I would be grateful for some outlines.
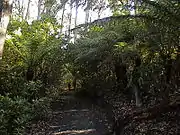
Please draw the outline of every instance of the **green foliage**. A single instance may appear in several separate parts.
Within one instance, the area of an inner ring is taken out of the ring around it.
[[[8,39],[6,40],[4,53],[3,58],[0,65],[0,96],[0,106],[1,110],[0,117],[0,134],[9,135],[14,135],[22,134],[28,122],[33,119],[37,119],[36,120],[44,118],[48,116],[49,107],[50,107],[51,98],[47,99],[46,96],[49,87],[59,87],[61,84],[62,72],[63,74],[62,62],[64,53],[61,48],[61,38],[58,31],[61,27],[56,23],[54,19],[50,18],[42,17],[42,19],[34,21],[30,24],[25,21],[20,22],[16,20],[11,20],[8,31]]]
[[[40,81],[35,82],[31,81],[29,82],[24,84],[21,89],[22,92],[19,94],[23,95],[21,96],[24,97],[30,101],[38,99],[41,97],[41,90],[43,87],[42,86],[42,82]]]
[[[120,10],[130,10],[126,14],[130,13],[131,7],[138,16],[133,18],[120,18],[116,20],[110,21],[104,25],[103,23],[105,19],[99,20],[98,26],[92,26],[85,32],[80,37],[75,43],[76,44],[69,45],[68,50],[67,57],[70,58],[68,65],[73,68],[75,73],[78,73],[81,84],[86,91],[90,88],[90,93],[95,90],[104,89],[109,88],[104,85],[107,84],[115,84],[115,79],[117,76],[115,66],[118,65],[126,65],[126,75],[129,83],[135,83],[140,89],[153,94],[163,90],[161,86],[165,83],[172,83],[173,79],[169,82],[166,82],[167,78],[169,77],[178,79],[178,75],[176,75],[172,72],[169,73],[169,67],[171,71],[176,68],[171,67],[178,64],[178,54],[175,52],[179,52],[179,24],[179,3],[176,1],[170,1],[166,0],[154,1],[144,0],[141,2],[135,3],[136,10],[132,5],[132,3],[124,1],[120,1],[116,3],[110,0],[110,4],[114,10],[114,14],[123,14]],[[144,15],[147,17],[138,17],[139,14]],[[173,87],[174,83],[170,85]],[[124,9],[127,6],[131,6]],[[96,88],[96,83],[98,87]],[[153,89],[157,88],[157,90]],[[110,81],[103,81],[108,80]]]
[[[58,25],[56,25],[53,19],[44,19],[37,21],[33,21],[31,25],[24,21],[20,22],[13,20],[11,21],[8,32],[9,37],[6,41],[4,54],[0,73],[1,71],[3,76],[1,79],[3,85],[11,85],[12,82],[16,82],[16,85],[22,86],[21,82],[38,80],[42,81],[43,85],[49,85],[54,83],[59,83],[58,76],[61,76],[61,69],[63,56],[63,52],[60,48],[61,44],[61,39],[58,35],[58,29],[61,27]],[[12,92],[19,86],[15,87],[13,83],[12,85],[13,87],[8,86],[4,86],[3,91],[8,90]],[[18,84],[18,80],[21,80]],[[8,83],[4,83],[5,80]],[[57,77],[57,79],[53,78]],[[17,82],[15,81],[17,78]],[[50,78],[51,75],[51,80]]]
[[[7,135],[20,135],[24,129],[25,128],[25,124],[31,119],[31,109],[32,109],[30,104],[24,99],[19,97],[13,98],[15,99],[10,98],[7,96],[0,96],[0,116],[0,134]]]
[[[37,120],[42,119],[43,119],[43,120],[47,118],[48,118],[49,114],[50,110],[49,112],[50,108],[50,99],[49,99],[45,97],[41,98],[37,100],[34,100],[33,102],[32,109],[33,107],[33,112],[32,113],[33,119],[39,119]]]

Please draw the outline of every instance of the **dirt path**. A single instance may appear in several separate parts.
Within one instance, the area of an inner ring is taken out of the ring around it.
[[[84,99],[75,98],[73,95],[64,95],[60,101],[53,104],[53,109],[52,116],[53,116],[51,120],[47,122],[42,124],[43,125],[40,131],[31,131],[31,134],[36,135],[103,135],[108,132],[108,131],[110,127],[106,118],[105,114],[96,106],[90,102]],[[61,106],[61,105],[63,101],[63,106]]]

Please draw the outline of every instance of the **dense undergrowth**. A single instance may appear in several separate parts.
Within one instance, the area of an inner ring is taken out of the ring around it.
[[[59,26],[54,24],[52,19],[46,19],[41,21],[35,21],[31,24],[29,24],[25,21],[21,22],[14,20],[12,20],[9,26],[8,33],[9,38],[6,40],[4,53],[3,58],[1,61],[0,70],[0,109],[0,134],[7,135],[15,135],[22,134],[25,130],[25,128],[29,122],[34,120],[45,119],[48,117],[50,108],[50,103],[58,97],[60,92],[61,78],[60,76],[63,74],[61,70],[61,64],[62,58],[61,54],[62,50],[60,50],[59,44],[61,44],[61,39],[55,38],[56,34],[55,32]],[[54,34],[48,34],[54,27]],[[53,55],[57,58],[55,60]]]

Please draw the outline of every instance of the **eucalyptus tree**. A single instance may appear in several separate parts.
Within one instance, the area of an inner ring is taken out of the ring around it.
[[[26,21],[29,17],[30,13],[30,8],[31,0],[28,0],[28,1],[27,5],[28,3],[27,8],[25,18]]]
[[[70,0],[69,2],[70,8],[70,10],[68,14],[69,23],[68,26],[68,37],[70,37],[71,31],[72,19],[72,15],[73,5],[74,1],[72,0]]]
[[[79,0],[75,0],[75,20],[74,24],[75,28],[77,25],[78,13],[78,9],[81,4],[80,2],[82,1]],[[77,36],[77,31],[74,31],[74,40],[76,40]]]
[[[12,1],[6,0],[1,0],[0,3],[0,59],[2,59],[3,50],[5,41],[7,28],[9,23],[12,7],[11,8]]]
[[[67,4],[68,0],[61,0],[60,3],[60,8],[62,11],[61,19],[61,23],[60,23],[63,28],[64,18],[65,12],[66,8],[65,8]],[[60,31],[61,35],[62,33],[62,28]]]

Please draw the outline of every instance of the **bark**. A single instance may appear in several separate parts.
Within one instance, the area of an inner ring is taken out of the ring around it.
[[[91,1],[87,1],[87,6],[85,10],[85,23],[86,25],[89,21],[90,12],[91,6]]]
[[[73,2],[72,0],[71,0],[70,4],[70,8],[69,19],[69,24],[68,33],[68,37],[70,37],[71,31],[71,26],[72,16]]]
[[[24,0],[22,0],[21,9],[21,15],[23,20],[24,18],[24,9],[25,11],[24,7],[25,9],[24,4]]]
[[[138,87],[134,85],[133,89],[135,97],[136,105],[137,107],[141,107],[142,106],[142,102],[141,101],[139,88],[136,88]]]
[[[141,76],[141,72],[140,74],[141,70],[140,72],[141,59],[138,55],[135,59],[135,67],[133,72],[132,79],[133,80],[132,83],[133,90],[135,98],[136,104],[137,107],[141,107],[142,104],[140,96],[140,87],[139,80]]]
[[[37,20],[41,19],[40,18],[41,12],[41,8],[42,0],[38,0],[38,11]]]
[[[28,0],[27,11],[26,10],[25,20],[27,20],[29,16],[29,11],[31,0]]]
[[[0,22],[1,20],[3,8],[3,0],[0,0]]]
[[[76,0],[76,7],[75,20],[75,28],[77,26],[77,22],[78,12],[78,5],[79,7],[78,3],[79,4],[78,0]],[[74,39],[76,42],[77,34],[77,30],[75,30],[74,33]]]
[[[75,22],[75,28],[77,26],[77,22],[78,12],[79,5],[77,4],[79,4],[78,0],[76,0],[76,7],[75,20],[74,24]]]
[[[100,19],[101,15],[101,11],[99,9],[98,14],[98,19]]]
[[[17,3],[17,5],[16,5],[18,9],[18,15],[21,16],[21,7],[20,0],[18,0]]]
[[[85,24],[87,24],[89,20],[89,16],[90,12],[88,8],[85,12]]]
[[[62,34],[63,25],[64,19],[65,8],[66,4],[64,4],[62,12],[61,21],[61,27],[62,27],[60,31],[60,34]]]
[[[11,2],[10,4],[8,0],[1,0],[3,1],[0,1],[4,3],[1,3],[0,12],[0,59],[2,59],[4,45],[6,36],[7,28],[9,23],[12,7],[11,3],[12,4]]]

